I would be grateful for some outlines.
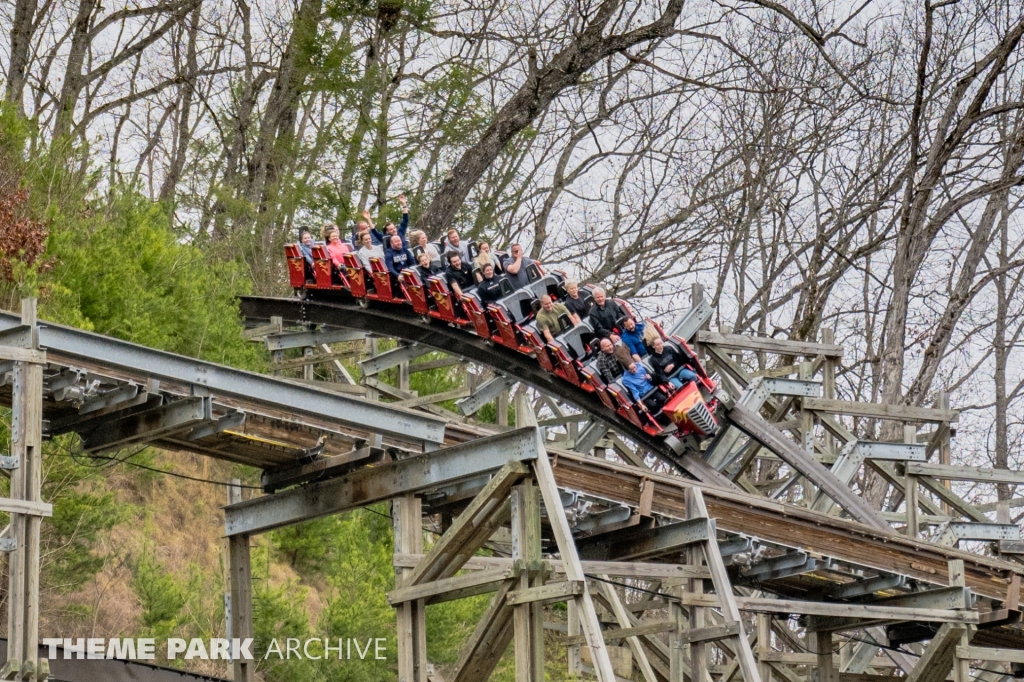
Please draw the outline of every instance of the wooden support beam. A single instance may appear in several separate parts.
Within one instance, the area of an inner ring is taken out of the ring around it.
[[[946,679],[953,667],[955,661],[956,649],[962,637],[967,632],[966,627],[960,624],[945,623],[941,626],[939,630],[925,649],[914,668],[906,678],[906,682],[942,682]]]
[[[603,561],[581,561],[586,575],[605,574],[616,577],[643,579],[658,579],[685,578],[710,579],[710,573],[706,568],[680,564],[637,562]],[[462,569],[475,571],[512,568],[513,563],[512,558],[498,557],[472,557],[463,565]],[[393,561],[395,567],[414,568],[426,556],[419,554],[403,554],[394,556]],[[565,574],[565,563],[560,560],[545,560],[545,564],[550,574]]]
[[[426,653],[426,613],[424,600],[414,596],[398,603],[396,609],[397,624],[398,682],[427,682],[428,663]],[[423,551],[422,506],[421,499],[413,495],[407,495],[392,501],[392,512],[396,553],[419,553]],[[410,586],[411,571],[399,568],[396,572],[396,583],[400,588]]]
[[[229,546],[229,567],[231,588],[230,617],[232,637],[243,640],[254,636],[252,601],[252,580],[250,546],[250,539],[248,535],[236,535],[228,538]],[[233,661],[233,682],[254,682],[256,662],[239,659]]]
[[[737,404],[729,412],[729,419],[740,429],[775,453],[856,519],[879,530],[892,534],[891,526],[864,499],[856,494],[830,471],[817,462],[810,454],[798,447],[783,434],[755,413]]]
[[[747,336],[736,334],[725,334],[707,331],[698,331],[697,336],[697,342],[704,344],[712,344],[720,347],[745,351],[779,353],[777,354],[811,357],[820,355],[826,357],[841,358],[843,354],[843,349],[841,345]]]
[[[959,412],[955,410],[884,404],[852,401],[832,400],[821,398],[804,398],[804,405],[805,409],[831,414],[887,420],[910,422],[936,423],[941,422],[955,422],[958,418]]]
[[[608,576],[600,576],[601,580],[598,583],[598,592],[603,596],[604,600],[611,608],[616,621],[621,629],[629,628],[631,624],[629,614],[625,608],[615,586],[607,582]],[[636,635],[625,638],[633,656],[633,661],[646,682],[658,682],[658,679],[640,641]],[[607,633],[603,638],[608,641]]]
[[[387,593],[387,600],[390,605],[397,606],[403,603],[422,599],[431,604],[496,591],[503,582],[517,575],[521,572],[510,566],[504,569],[493,569],[471,572],[466,575],[451,577],[398,588]]]
[[[904,465],[908,475],[927,476],[937,479],[956,481],[964,481],[994,483],[1024,484],[1024,472],[982,467],[946,465],[926,462],[908,462]]]
[[[0,348],[0,359],[13,361],[13,384],[11,390],[11,455],[19,464],[10,474],[9,499],[3,500],[1,505],[11,514],[10,536],[16,543],[8,558],[8,638],[7,649],[8,661],[0,675],[4,679],[34,679],[48,676],[48,663],[38,655],[40,571],[40,538],[42,516],[52,515],[52,508],[41,501],[42,465],[43,370],[47,352],[38,349],[38,333],[35,299],[23,299],[22,303],[20,332],[7,336]]]
[[[906,621],[947,622],[973,624],[978,623],[979,613],[972,611],[902,607],[890,607],[861,604],[804,601],[741,596],[735,598],[738,608],[743,611],[860,619],[871,621]],[[714,607],[718,605],[715,598],[703,595],[683,594],[679,599],[684,606],[695,606]]]
[[[675,622],[666,620],[650,622],[637,626],[607,629],[602,632],[606,642],[610,642],[630,638],[638,638],[643,636],[675,631]],[[559,644],[570,645],[583,644],[587,643],[583,635],[570,635],[556,639]]]
[[[505,464],[435,544],[427,555],[410,574],[407,585],[413,586],[454,576],[462,567],[490,537],[498,527],[509,520],[512,506],[506,502],[514,486],[529,474],[529,468],[522,462],[514,461]]]
[[[339,360],[348,359],[365,355],[365,349],[338,351],[331,351],[316,353],[312,352],[312,348],[306,348],[309,352],[300,357],[292,359],[284,360],[272,363],[273,370],[283,370],[303,367],[330,362],[334,360]],[[309,379],[313,377],[303,377]]]
[[[1013,663],[1024,665],[1024,650],[1007,649],[999,648],[990,648],[971,646],[956,646],[955,651],[956,658],[966,661],[975,661],[992,662]]]
[[[680,644],[687,644],[699,642],[709,642],[737,636],[740,629],[737,622],[714,626],[709,626],[699,629],[693,629],[680,633],[679,640]]]
[[[539,455],[533,462],[535,476],[559,551],[565,564],[567,579],[575,581],[585,581],[585,574],[562,505],[556,481],[551,466],[537,432]],[[600,622],[589,591],[584,582],[584,593],[575,599],[582,629],[587,638],[587,644],[590,651],[596,674],[600,682],[614,682],[615,678],[609,654],[601,634]],[[517,404],[517,421],[519,412]]]
[[[487,609],[481,617],[468,641],[461,651],[452,675],[452,682],[477,682],[488,679],[513,638],[513,607],[507,603],[507,594],[516,587],[518,579],[509,579],[501,585],[492,599]]]
[[[761,682],[757,663],[755,659],[748,639],[743,628],[740,612],[725,566],[713,534],[711,539],[702,545],[703,553],[712,576],[712,582],[716,591],[723,620],[726,625],[734,625],[738,628],[736,656],[743,679],[747,682]],[[711,522],[700,488],[690,488],[687,494],[687,510],[689,518],[704,518]]]
[[[398,401],[390,404],[392,406],[409,408],[414,407],[467,397],[471,394],[471,390],[467,386],[447,391],[434,394],[424,395]]]
[[[829,632],[817,632],[813,634],[817,659],[818,682],[838,682],[839,672],[833,661],[832,640],[832,634]]]
[[[565,602],[583,594],[583,581],[563,581],[559,582],[549,583],[539,586],[519,589],[507,594],[507,600],[510,605],[517,606],[542,605],[559,602]]]
[[[511,489],[511,514],[512,558],[514,565],[524,568],[518,579],[518,588],[507,595],[506,600],[513,608],[516,673],[516,682],[544,682],[543,605],[548,602],[569,600],[582,591],[582,585],[574,581],[544,585],[544,573],[542,563],[540,500],[537,488],[529,478]]]

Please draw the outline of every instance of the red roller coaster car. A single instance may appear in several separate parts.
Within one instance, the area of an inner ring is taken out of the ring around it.
[[[351,296],[365,307],[372,301],[393,305],[409,305],[425,322],[436,320],[536,359],[541,368],[584,391],[595,394],[607,408],[651,436],[710,437],[718,431],[716,385],[683,338],[667,336],[654,320],[646,320],[666,342],[685,359],[685,367],[693,371],[698,378],[677,389],[668,384],[658,386],[668,397],[661,411],[654,415],[618,381],[606,385],[595,366],[596,338],[587,321],[575,326],[565,317],[561,330],[550,343],[537,328],[534,320],[542,296],[546,294],[557,300],[565,297],[564,274],[556,271],[547,273],[538,264],[528,270],[529,285],[516,290],[508,279],[502,279],[503,298],[488,305],[483,304],[473,289],[463,292],[461,299],[456,297],[443,276],[434,276],[422,281],[414,269],[406,269],[396,282],[378,257],[370,259],[372,270],[366,271],[355,254],[345,254],[343,268],[335,267],[323,246],[313,246],[313,266],[305,262],[297,243],[285,246],[290,283],[300,296],[329,298],[333,295]],[[616,299],[630,317],[637,318],[626,301]],[[580,296],[590,298],[593,290],[587,286],[580,288]]]

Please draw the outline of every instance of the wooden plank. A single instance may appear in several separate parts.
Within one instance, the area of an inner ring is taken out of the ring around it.
[[[52,517],[53,513],[53,509],[52,504],[36,501],[6,498],[0,498],[0,512],[28,515],[38,517]]]
[[[537,434],[539,454],[533,465],[536,479],[559,551],[565,564],[567,579],[574,581],[585,581],[586,577],[562,506],[560,495],[554,475],[538,430]],[[590,650],[596,674],[600,682],[614,682],[615,677],[610,658],[601,633],[600,622],[592,599],[585,582],[583,594],[576,598],[581,626],[587,639],[587,645]],[[517,396],[517,423],[521,410],[521,404],[526,402],[525,393]]]
[[[412,586],[453,576],[490,536],[497,527],[505,523],[510,514],[510,505],[506,500],[514,486],[529,474],[529,469],[523,462],[513,461],[505,464],[435,544],[427,555],[410,574],[407,584]]]
[[[269,324],[242,330],[242,339],[253,341],[261,340],[265,337],[270,335],[282,333],[283,325],[279,317],[276,321]]]
[[[631,624],[629,613],[625,608],[615,586],[607,582],[608,576],[600,576],[598,588],[605,601],[611,608],[614,616],[620,628],[629,628]],[[658,682],[657,677],[638,637],[630,636],[625,639],[631,651],[635,662],[646,682]],[[604,640],[608,641],[607,633]]]
[[[841,358],[843,354],[843,349],[841,345],[747,336],[738,334],[725,334],[703,330],[698,332],[697,339],[698,343],[711,344],[726,348],[756,352],[768,352],[786,355],[808,356],[812,357],[820,355],[835,358]]]
[[[740,613],[725,566],[713,533],[711,539],[703,545],[705,559],[712,574],[712,580],[720,602],[721,613],[726,625],[735,625],[738,629],[737,638],[736,657],[745,682],[761,682],[759,668],[755,659],[748,639],[743,627]],[[691,488],[687,495],[688,516],[708,517],[708,511],[701,490],[697,488]]]
[[[891,405],[854,401],[848,401],[820,398],[803,398],[804,409],[831,414],[880,419],[915,422],[952,422],[958,419],[959,411],[953,410]]]
[[[388,592],[386,596],[388,603],[393,606],[410,601],[435,597],[443,597],[447,594],[456,592],[464,593],[460,596],[469,596],[463,592],[469,588],[485,588],[476,594],[497,590],[501,583],[519,573],[512,567],[506,569],[495,569],[472,572],[466,575],[447,578],[400,588]],[[441,598],[431,601],[437,603],[450,600]]]
[[[949,674],[953,666],[957,647],[966,629],[964,625],[946,623],[941,626],[939,630],[925,649],[917,663],[909,675],[905,678],[907,682],[943,682]]]
[[[722,625],[710,626],[695,630],[689,630],[679,633],[679,640],[680,644],[687,644],[697,642],[706,642],[719,640],[739,635],[740,631],[739,624],[735,622]]]
[[[710,579],[710,573],[706,568],[677,564],[666,564],[643,562],[581,561],[586,575],[603,574],[619,577],[652,579],[671,578],[687,578]],[[498,557],[472,557],[463,565],[462,570],[481,570],[512,567],[512,558]],[[413,568],[427,555],[419,554],[399,554],[394,556],[393,563],[394,567]],[[548,570],[553,573],[565,574],[564,562],[560,560],[545,560]]]
[[[806,451],[798,447],[781,432],[763,419],[756,413],[738,405],[729,410],[729,420],[750,436],[775,453],[856,519],[886,533],[893,533],[892,529],[873,507],[839,480],[834,474],[819,463]]]
[[[410,374],[459,365],[465,364],[465,361],[458,357],[448,357],[420,363],[410,364],[409,369]]]
[[[366,349],[360,349],[356,350],[334,351],[303,355],[302,357],[279,361],[272,364],[273,369],[278,370],[290,369],[329,362],[335,360],[348,359],[354,357],[358,357],[366,354]]]
[[[392,407],[404,407],[409,408],[461,398],[468,397],[473,392],[467,387],[463,387],[448,391],[401,400],[390,404]]]
[[[506,596],[516,585],[516,579],[509,579],[500,586],[484,613],[478,621],[474,631],[460,653],[451,678],[452,682],[477,682],[488,679],[513,637],[512,616],[512,607],[507,604]]]
[[[1024,483],[1024,472],[1001,469],[982,467],[947,465],[924,462],[907,462],[905,466],[907,475],[927,476],[943,480],[1020,484]]]
[[[676,627],[673,621],[666,620],[646,623],[638,626],[623,628],[608,629],[603,631],[603,635],[606,642],[610,642],[633,637],[639,637],[673,631]],[[573,645],[586,643],[584,635],[571,635],[555,639],[559,645]]]
[[[978,622],[979,614],[973,611],[965,611],[904,607],[890,607],[860,604],[825,602],[811,602],[792,600],[746,597],[734,597],[740,611],[780,613],[785,614],[853,618],[872,620],[944,622],[974,624]],[[683,605],[714,607],[718,605],[714,596],[683,594],[680,598]]]
[[[1024,664],[1024,650],[1017,650],[997,648],[991,648],[971,646],[957,646],[955,650],[956,658],[968,661],[978,660],[989,662],[996,662]]]
[[[22,362],[43,365],[47,364],[46,351],[37,349],[23,348],[12,346],[0,345],[0,361],[5,361]]]
[[[583,593],[583,581],[571,581],[566,581],[549,583],[542,586],[516,590],[511,592],[507,596],[507,600],[510,605],[530,604],[535,602],[548,603],[562,602]]]

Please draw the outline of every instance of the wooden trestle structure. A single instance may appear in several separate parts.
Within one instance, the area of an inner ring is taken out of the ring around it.
[[[387,599],[396,609],[400,682],[485,681],[512,644],[517,681],[543,681],[546,651],[555,643],[567,650],[566,676],[651,682],[807,681],[866,682],[1010,679],[1024,663],[1019,597],[1024,548],[1006,503],[976,507],[954,493],[947,481],[1024,482],[1021,472],[984,470],[951,464],[957,414],[942,394],[930,409],[840,401],[835,382],[843,351],[827,337],[816,343],[750,337],[705,329],[709,311],[697,292],[680,328],[722,379],[733,403],[718,438],[681,454],[619,426],[600,408],[488,345],[455,344],[449,331],[390,313],[284,299],[243,300],[250,338],[267,346],[278,378],[249,374],[46,323],[0,314],[0,358],[42,366],[41,412],[31,413],[44,437],[75,430],[87,455],[147,442],[262,468],[265,494],[247,499],[235,488],[224,511],[231,569],[230,634],[252,636],[249,538],[269,530],[387,500],[393,504],[396,584]],[[435,668],[427,659],[425,616],[428,605],[485,593],[491,601],[453,667]],[[446,366],[466,379],[462,388],[421,396],[410,390],[410,375]],[[17,409],[37,397],[11,366],[0,397]],[[883,421],[902,424],[902,443],[857,438]],[[872,505],[858,491],[866,475],[888,487]],[[495,402],[498,424],[478,424],[471,415]],[[254,681],[253,662],[235,661],[234,680]],[[425,546],[423,528],[427,517],[443,531]],[[20,431],[12,455],[31,445],[32,429]],[[25,337],[36,356],[9,358]],[[23,548],[31,566],[32,535],[6,549]],[[362,374],[356,381],[341,360],[357,360]],[[567,603],[563,620],[545,605]],[[23,660],[20,675],[46,663]],[[380,337],[398,338],[398,344],[383,350]],[[36,635],[26,623],[24,648]],[[457,413],[438,404],[456,399]],[[46,512],[35,497],[35,519]]]

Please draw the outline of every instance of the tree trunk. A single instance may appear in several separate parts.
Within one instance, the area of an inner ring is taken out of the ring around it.
[[[929,3],[926,7],[926,28],[917,77],[917,92],[911,119],[909,162],[904,172],[906,185],[893,264],[893,293],[883,326],[882,377],[882,401],[891,404],[901,404],[907,401],[903,386],[905,361],[907,316],[911,292],[919,271],[936,236],[955,211],[947,213],[946,209],[970,198],[975,193],[973,189],[949,200],[940,208],[932,207],[932,201],[945,173],[947,162],[962,150],[962,144],[977,124],[985,119],[983,112],[988,98],[1024,34],[1024,19],[1020,19],[987,54],[979,58],[956,83],[930,136],[933,141],[926,154],[919,153],[923,112],[923,93],[930,88],[928,58],[931,39],[933,8]],[[926,395],[931,386],[916,386],[915,397]],[[883,435],[887,438],[897,437],[899,429],[897,424]],[[933,74],[933,78],[939,79],[942,74]],[[1002,189],[993,185],[992,192]]]
[[[14,17],[11,32],[10,62],[7,77],[6,100],[16,104],[19,113],[24,113],[23,104],[23,93],[27,78],[27,74],[31,51],[31,42],[34,30],[34,21],[37,8],[37,0],[16,0]]]
[[[310,57],[307,45],[314,40],[322,9],[322,0],[302,0],[293,21],[293,29],[279,67],[268,101],[258,140],[250,163],[247,196],[249,200],[258,205],[258,212],[264,212],[267,208],[268,191],[279,181],[282,166],[286,165],[294,150],[295,124],[300,97],[307,71],[306,65]]]
[[[172,155],[159,194],[159,201],[173,200],[175,189],[183,171],[187,155],[190,135],[190,117],[195,91],[198,68],[197,53],[197,37],[201,15],[202,2],[199,2],[193,11],[188,26],[188,41],[186,51],[185,78],[179,106],[177,126],[177,136]]]
[[[86,55],[91,41],[90,34],[93,14],[98,4],[97,0],[80,0],[78,11],[75,20],[72,39],[54,126],[54,138],[62,138],[70,134],[74,112],[81,90],[86,83],[82,73]]]
[[[531,124],[563,90],[578,83],[581,76],[602,59],[641,43],[669,35],[682,9],[683,0],[670,0],[661,16],[656,21],[628,33],[605,36],[604,31],[619,7],[619,0],[604,0],[590,24],[544,66],[538,68],[535,54],[531,49],[527,80],[498,112],[478,142],[466,150],[445,178],[418,222],[420,227],[434,238],[451,225],[469,193],[511,140]]]

